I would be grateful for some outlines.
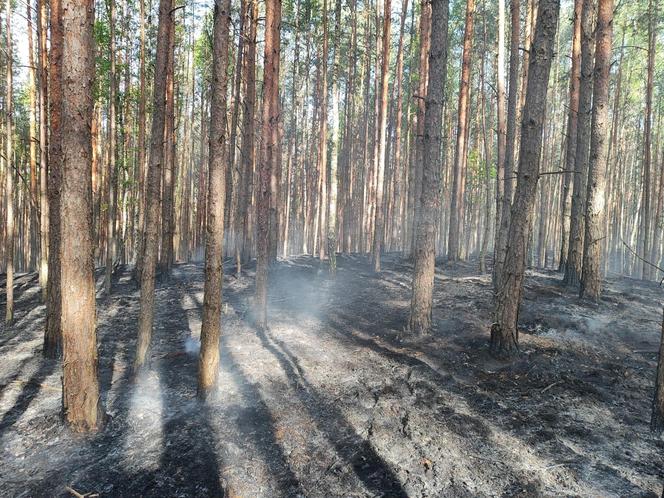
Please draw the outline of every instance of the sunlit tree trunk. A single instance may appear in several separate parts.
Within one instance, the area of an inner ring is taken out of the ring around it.
[[[332,277],[336,275],[337,225],[338,168],[338,149],[340,145],[339,104],[339,83],[338,81],[340,73],[339,66],[339,53],[341,49],[340,34],[341,0],[337,0],[335,12],[334,47],[332,81],[332,136],[330,166],[329,193],[327,236],[327,240],[329,263],[329,271]]]
[[[47,32],[48,22],[46,0],[37,0],[37,17],[39,74],[39,126],[40,202],[40,257],[39,280],[42,291],[42,298],[45,302],[47,298],[48,264],[49,224],[49,211],[47,186],[48,164],[48,118],[47,111],[48,89],[48,65],[47,42]]]
[[[37,154],[38,139],[37,134],[37,64],[35,60],[35,53],[33,39],[32,6],[31,1],[26,4],[26,14],[28,33],[28,56],[29,66],[28,70],[29,114],[29,158],[30,190],[29,194],[30,204],[30,235],[29,239],[30,247],[30,251],[28,267],[33,270],[37,264],[37,253],[40,227],[37,207],[38,205],[38,187]]]
[[[385,230],[384,186],[386,163],[388,99],[389,91],[389,71],[390,49],[391,17],[391,0],[384,0],[384,10],[382,44],[382,50],[379,106],[377,139],[378,137],[376,181],[376,192],[372,255],[374,272],[381,272],[381,256]]]
[[[99,403],[98,366],[95,315],[95,294],[91,184],[91,138],[90,133],[93,109],[93,92],[95,59],[93,34],[94,4],[92,0],[62,0],[62,31],[67,34],[63,39],[62,64],[68,71],[62,81],[62,122],[67,124],[67,133],[62,133],[62,173],[61,274],[63,294],[62,308],[63,360],[62,384],[63,388],[62,398],[64,419],[72,430],[84,432],[97,429],[102,422],[102,414]]]
[[[226,97],[228,83],[227,77],[230,13],[230,0],[216,0],[214,10],[213,68],[210,125],[208,187],[204,298],[201,333],[201,344],[198,379],[198,397],[205,398],[217,384],[219,368],[219,353],[221,328],[223,263],[224,216],[225,200],[225,171],[228,159]]]

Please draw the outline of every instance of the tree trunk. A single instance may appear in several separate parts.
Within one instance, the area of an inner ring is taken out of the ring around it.
[[[391,0],[384,0],[384,11],[382,45],[382,58],[380,88],[380,96],[378,118],[378,150],[376,180],[376,196],[373,245],[372,255],[374,272],[381,272],[381,257],[385,228],[384,184],[386,164],[386,150],[387,142],[386,138],[388,106],[389,84],[390,34],[391,30]]]
[[[50,134],[48,156],[48,183],[49,229],[48,269],[47,290],[47,313],[43,352],[46,357],[53,358],[59,356],[62,345],[61,312],[62,301],[61,288],[60,253],[61,231],[60,233],[61,209],[60,202],[61,198],[62,152],[61,138],[62,114],[62,88],[61,75],[63,32],[61,14],[62,5],[60,0],[50,0],[50,19],[51,37],[48,78],[49,98],[49,122]]]
[[[466,166],[466,156],[468,133],[468,111],[470,99],[470,81],[475,0],[467,0],[466,7],[465,26],[458,106],[458,118],[453,180],[450,209],[450,219],[447,254],[450,261],[460,260],[460,246],[461,234],[464,217],[464,198]]]
[[[611,60],[613,11],[613,0],[599,0],[597,21],[592,114],[590,152],[586,205],[585,231],[583,251],[583,269],[580,292],[580,296],[589,298],[596,301],[601,297],[601,254],[604,226],[606,187],[606,165],[608,153],[608,143],[607,139],[608,125],[609,90],[609,77]]]
[[[559,271],[564,269],[566,265],[569,246],[571,200],[573,171],[575,167],[575,161],[577,142],[577,135],[580,89],[581,45],[581,25],[583,0],[575,0],[574,11],[573,32],[569,89],[569,102],[567,126],[564,183],[562,195],[562,231],[561,235],[562,241],[560,255]]]
[[[38,195],[37,148],[38,143],[37,130],[37,92],[36,88],[37,82],[37,65],[35,59],[35,53],[33,41],[32,6],[32,2],[26,4],[26,10],[28,43],[29,77],[28,83],[29,91],[29,158],[30,190],[29,195],[30,203],[30,239],[29,237],[30,250],[28,268],[32,270],[37,267],[37,251],[39,247],[38,243],[40,226],[37,207],[39,202]]]
[[[103,421],[99,398],[98,367],[95,315],[95,294],[91,184],[91,127],[93,108],[93,92],[95,61],[93,30],[94,16],[94,2],[90,0],[62,0],[62,31],[68,35],[63,39],[62,66],[67,68],[67,77],[62,79],[62,121],[67,124],[67,133],[62,133],[62,166],[61,281],[65,294],[62,301],[63,364],[62,382],[63,390],[62,397],[64,418],[72,430],[84,432],[97,429]]]
[[[5,104],[6,118],[5,130],[6,134],[5,143],[6,149],[5,154],[6,176],[6,232],[5,247],[6,269],[6,308],[5,323],[12,324],[14,317],[14,295],[13,290],[14,268],[15,230],[14,221],[14,187],[13,183],[14,167],[13,147],[12,142],[13,133],[12,94],[13,90],[12,77],[12,56],[6,58],[6,100]],[[6,0],[5,10],[6,20],[6,50],[12,55],[11,18],[12,14],[11,5],[11,0]]]
[[[337,227],[337,206],[338,184],[338,149],[340,144],[339,105],[339,83],[338,81],[340,73],[339,67],[341,8],[341,0],[337,0],[335,12],[334,48],[332,79],[332,137],[330,167],[329,194],[327,236],[327,240],[329,263],[329,272],[333,278],[336,274]]]
[[[39,137],[40,159],[40,257],[39,280],[42,291],[42,300],[46,301],[47,297],[48,267],[49,221],[49,212],[47,186],[48,164],[48,119],[47,115],[48,83],[47,29],[48,25],[46,0],[38,0],[38,10],[37,21],[39,57],[39,106],[40,128]]]
[[[247,0],[247,36],[245,41],[246,53],[243,59],[242,78],[245,86],[244,90],[241,157],[242,163],[242,184],[239,199],[239,212],[236,217],[241,220],[242,226],[238,231],[237,238],[240,242],[240,247],[236,248],[236,276],[240,276],[242,263],[249,260],[249,211],[248,206],[253,194],[253,178],[255,163],[255,148],[254,144],[255,128],[254,122],[256,93],[255,76],[257,18],[257,0]]]
[[[277,129],[279,121],[279,68],[280,46],[281,0],[267,0],[266,8],[265,29],[263,118],[262,142],[257,197],[257,257],[256,280],[256,323],[259,328],[267,329],[267,304],[269,249],[269,217],[271,190],[270,185],[272,170],[276,167],[278,150],[278,136]]]
[[[176,28],[174,18],[174,12],[170,13],[170,25],[168,43],[168,62],[166,76],[166,99],[165,116],[163,164],[161,218],[161,246],[159,266],[160,276],[167,279],[170,275],[174,256],[173,249],[174,223],[174,197],[176,170],[176,160],[174,139],[175,127],[175,101],[174,62],[175,34]]]
[[[521,139],[517,185],[511,216],[508,237],[509,243],[502,272],[498,279],[500,286],[496,294],[495,322],[492,326],[490,347],[493,354],[499,356],[514,354],[518,349],[518,332],[517,327],[518,313],[522,292],[526,261],[526,255],[531,223],[530,217],[535,203],[539,173],[539,161],[542,144],[542,133],[547,89],[560,7],[560,0],[541,0],[531,53],[526,97],[522,120]]]
[[[501,225],[501,207],[504,201],[505,164],[506,130],[505,103],[506,105],[505,84],[505,0],[499,0],[498,5],[498,28],[497,61],[496,75],[497,81],[497,151],[496,174],[496,208],[495,221],[496,229]],[[494,241],[494,254],[498,245],[498,236]],[[496,235],[500,232],[496,230]]]
[[[641,273],[642,279],[651,279],[653,274],[652,269],[647,261],[650,257],[651,235],[651,208],[652,144],[652,123],[653,89],[656,36],[655,30],[656,14],[653,0],[649,0],[648,7],[648,54],[646,88],[646,104],[644,120],[643,165],[643,199],[641,223],[641,235],[643,242],[643,259]]]
[[[144,367],[151,340],[154,316],[155,270],[158,253],[158,239],[162,166],[164,155],[164,140],[167,66],[170,60],[168,55],[169,47],[169,33],[172,28],[171,12],[172,0],[159,0],[159,20],[153,92],[153,112],[150,145],[150,156],[146,182],[146,221],[143,262],[143,267],[141,272],[140,309],[137,350],[133,368],[136,375]]]
[[[416,239],[416,227],[419,222],[421,204],[420,200],[422,189],[423,142],[424,130],[425,96],[427,92],[428,65],[431,33],[431,7],[430,0],[422,0],[420,22],[419,86],[415,119],[416,119],[415,147],[414,160],[411,165],[409,201],[412,205],[411,214],[412,219],[408,226],[409,235],[407,244],[410,251],[414,255]]]
[[[198,397],[205,398],[217,384],[219,368],[219,356],[221,325],[222,301],[224,220],[225,194],[225,172],[228,154],[226,130],[227,124],[226,107],[228,50],[229,46],[230,0],[216,0],[214,10],[214,29],[212,94],[210,126],[207,216],[204,299],[201,333],[201,344],[198,379]]]
[[[581,23],[581,45],[580,88],[574,175],[570,225],[569,246],[563,282],[569,286],[579,286],[582,271],[582,266],[585,200],[587,188],[589,153],[591,109],[593,80],[594,38],[594,13],[596,6],[595,0],[583,0]]]
[[[508,245],[507,235],[509,230],[515,172],[514,167],[517,125],[517,108],[519,61],[520,23],[520,0],[511,0],[511,25],[509,85],[506,138],[503,172],[503,180],[504,184],[502,202],[500,208],[500,223],[496,239],[496,246],[494,250],[494,267],[492,277],[494,285],[494,291],[497,292],[500,286],[499,277],[501,276]]]
[[[426,101],[424,129],[423,180],[420,211],[421,215],[418,224],[412,290],[410,321],[409,325],[412,332],[419,334],[428,333],[431,329],[435,264],[435,238],[440,206],[440,175],[439,154],[442,136],[442,123],[443,103],[445,99],[445,85],[447,69],[449,0],[431,0],[431,46],[428,67],[428,89]]]
[[[146,80],[145,47],[146,43],[145,36],[145,0],[139,0],[140,10],[140,63],[139,74],[140,86],[138,118],[138,199],[138,229],[136,232],[136,257],[134,278],[139,282],[142,265],[143,255],[144,250],[146,198],[145,193],[145,179],[146,175],[145,168],[146,156],[145,152],[146,144]]]
[[[116,241],[115,224],[117,209],[117,159],[118,155],[116,130],[118,105],[118,81],[116,69],[115,17],[115,1],[109,1],[108,6],[110,46],[109,55],[110,59],[109,92],[108,139],[109,148],[107,174],[108,182],[106,204],[106,222],[107,230],[105,276],[104,283],[104,294],[108,296],[111,292],[113,266],[116,255]]]

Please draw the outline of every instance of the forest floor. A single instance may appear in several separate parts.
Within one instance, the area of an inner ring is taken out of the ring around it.
[[[602,304],[587,304],[562,287],[555,272],[529,272],[521,312],[521,355],[512,365],[495,361],[487,353],[492,294],[489,274],[479,275],[476,263],[437,265],[433,335],[411,338],[404,330],[409,308],[411,266],[390,254],[380,275],[374,275],[363,256],[341,256],[336,281],[310,257],[294,257],[277,263],[271,275],[269,303],[270,330],[262,334],[252,327],[253,268],[237,280],[229,271],[224,280],[221,393],[204,406],[195,399],[203,278],[202,264],[176,265],[171,281],[158,284],[156,322],[149,372],[135,383],[129,381],[138,317],[138,291],[127,270],[120,271],[111,297],[98,299],[99,362],[103,404],[108,415],[105,430],[86,438],[69,433],[60,420],[60,364],[41,357],[45,307],[40,303],[35,274],[18,276],[16,324],[0,330],[0,496],[69,496],[67,488],[103,496],[388,497],[567,496],[659,496],[664,478],[664,440],[650,434],[648,427],[664,291],[656,285],[623,278],[610,278]]]

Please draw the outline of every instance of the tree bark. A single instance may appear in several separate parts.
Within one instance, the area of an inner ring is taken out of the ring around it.
[[[62,5],[60,0],[50,0],[50,23],[51,37],[48,78],[49,98],[49,124],[50,132],[48,156],[48,189],[49,223],[48,274],[47,285],[47,314],[43,353],[47,358],[56,358],[60,353],[62,345],[61,312],[62,301],[61,288],[60,253],[61,235],[60,231],[61,211],[60,202],[61,198],[62,148],[61,142],[62,110],[61,106],[62,98],[62,85],[61,76],[63,41],[63,32],[61,14]]]
[[[48,122],[47,111],[48,89],[48,65],[47,42],[47,28],[48,22],[46,0],[38,0],[38,13],[37,17],[39,69],[39,111],[40,121],[39,125],[40,179],[40,257],[39,280],[42,291],[42,300],[46,301],[47,297],[48,267],[49,221],[49,211],[47,186],[48,164]]]
[[[587,189],[591,112],[593,79],[594,39],[594,14],[596,6],[595,0],[583,0],[581,23],[581,45],[580,88],[574,175],[570,225],[569,246],[563,282],[569,286],[579,286],[582,271],[582,262],[583,249],[585,200]]]
[[[241,157],[242,165],[242,184],[239,196],[239,212],[237,216],[242,224],[237,236],[241,246],[236,249],[236,275],[240,276],[242,263],[249,260],[249,203],[253,195],[253,178],[255,166],[255,147],[254,143],[255,127],[254,123],[256,94],[255,75],[257,19],[257,0],[247,0],[247,37],[245,41],[246,53],[243,59],[242,78],[245,86],[244,90]]]
[[[116,67],[115,1],[111,0],[108,4],[110,46],[109,53],[110,62],[109,87],[108,141],[109,146],[107,176],[108,182],[106,204],[106,224],[107,230],[105,275],[104,282],[104,293],[107,297],[111,292],[113,266],[116,255],[116,240],[115,225],[117,209],[117,160],[118,156],[117,141],[118,81]]]
[[[214,28],[212,95],[210,125],[207,219],[205,266],[204,302],[202,319],[198,382],[198,396],[203,399],[214,389],[217,383],[219,367],[222,301],[224,220],[225,196],[225,171],[229,152],[227,146],[227,129],[226,97],[228,82],[227,71],[229,42],[230,0],[216,0],[214,10]]]
[[[470,84],[472,49],[475,4],[475,0],[468,0],[466,4],[465,26],[458,106],[458,118],[452,191],[451,196],[449,233],[448,238],[448,260],[455,261],[460,260],[460,245],[462,226],[464,218],[464,200],[466,165],[466,157],[468,133],[468,111],[470,99]]]
[[[583,269],[580,292],[580,296],[598,301],[601,293],[601,272],[602,242],[606,234],[602,234],[604,226],[606,187],[606,167],[608,152],[608,139],[609,76],[611,61],[613,10],[613,0],[599,0],[597,21],[593,97],[593,105],[591,127],[590,155],[586,201],[585,231],[583,251]]]
[[[94,16],[94,2],[90,0],[63,0],[61,12],[63,33],[62,64],[68,71],[62,74],[62,121],[67,124],[67,133],[62,134],[62,173],[61,274],[63,294],[62,307],[63,359],[62,396],[64,419],[74,431],[86,432],[97,429],[103,420],[99,398],[98,365],[95,320],[95,294],[91,184],[91,127],[93,108],[93,92],[95,61],[93,30]]]
[[[256,323],[259,328],[267,329],[267,304],[269,249],[269,217],[271,190],[270,183],[272,172],[277,162],[278,146],[278,136],[277,129],[279,121],[279,68],[280,46],[281,0],[267,0],[266,7],[265,30],[263,117],[263,127],[258,189],[257,194],[257,258],[256,281]]]
[[[507,123],[503,172],[503,195],[500,210],[500,224],[497,229],[496,246],[494,250],[494,268],[492,276],[495,293],[500,287],[499,277],[501,276],[508,245],[507,235],[509,230],[515,172],[514,168],[517,125],[517,107],[519,64],[520,22],[520,0],[511,0],[511,25],[510,58],[509,91],[508,96]]]
[[[581,41],[581,25],[583,0],[575,0],[574,9],[573,32],[569,89],[569,102],[567,128],[564,182],[562,196],[562,230],[561,237],[562,241],[560,254],[559,271],[563,270],[566,266],[569,245],[572,183],[573,173],[575,166],[580,89]]]
[[[414,160],[411,164],[409,200],[412,204],[411,215],[411,221],[408,226],[409,235],[407,244],[411,254],[414,254],[416,239],[416,227],[419,222],[421,204],[420,200],[422,189],[422,179],[424,120],[425,106],[424,97],[427,93],[428,66],[431,32],[431,7],[430,0],[422,0],[421,4],[420,25],[419,86],[416,104],[416,124]]]
[[[548,82],[560,7],[560,0],[541,0],[531,53],[526,97],[522,120],[518,175],[515,197],[512,207],[508,238],[509,242],[496,296],[495,313],[495,322],[492,326],[490,347],[493,354],[497,356],[510,356],[518,351],[518,332],[517,327],[518,313],[522,292],[526,261],[526,254],[531,222],[530,218],[536,198],[542,140],[542,133]]]
[[[382,42],[382,56],[380,86],[380,96],[378,118],[378,152],[376,178],[376,195],[373,244],[372,256],[374,272],[381,272],[381,257],[385,228],[384,184],[385,176],[387,139],[386,141],[389,86],[390,35],[391,31],[391,0],[384,0],[384,12]]]
[[[338,169],[338,149],[340,145],[339,102],[340,97],[339,92],[339,83],[338,81],[340,73],[339,67],[341,0],[337,0],[335,12],[334,48],[332,78],[332,137],[330,167],[329,194],[327,236],[327,240],[329,263],[329,273],[333,278],[336,274],[337,226]]]
[[[140,308],[137,349],[133,367],[135,376],[144,367],[151,340],[154,317],[155,271],[158,253],[158,239],[162,166],[164,154],[164,138],[166,95],[166,80],[169,44],[169,33],[172,28],[171,12],[172,0],[159,0],[159,23],[157,37],[157,46],[153,92],[153,113],[151,129],[150,156],[146,182],[146,222],[143,263],[141,274]]]
[[[424,124],[423,185],[420,210],[421,214],[417,228],[417,233],[412,290],[410,320],[409,326],[412,332],[419,334],[427,333],[431,330],[435,261],[435,240],[440,204],[440,181],[441,169],[439,163],[439,156],[442,137],[442,118],[447,66],[449,0],[431,0],[431,44],[428,67],[429,72]]]
[[[12,324],[14,317],[14,295],[13,290],[14,268],[15,234],[14,203],[14,187],[13,183],[14,167],[13,147],[12,143],[13,127],[12,95],[13,91],[12,76],[12,55],[6,58],[6,100],[5,105],[6,117],[5,134],[6,196],[6,232],[5,247],[6,269],[6,308],[5,323]],[[12,54],[11,17],[12,15],[11,0],[6,0],[5,10],[6,22],[6,48],[9,54]]]
[[[648,54],[646,88],[646,103],[644,121],[643,164],[643,198],[641,222],[641,231],[643,254],[643,259],[641,271],[641,277],[646,280],[652,278],[652,269],[647,261],[650,257],[651,237],[651,194],[652,160],[652,122],[653,90],[656,36],[655,29],[656,15],[653,0],[649,0],[648,7]]]

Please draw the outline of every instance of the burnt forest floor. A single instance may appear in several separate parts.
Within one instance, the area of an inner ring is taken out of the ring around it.
[[[437,264],[433,335],[413,338],[403,330],[408,318],[411,265],[388,254],[381,275],[374,274],[363,256],[340,256],[337,279],[331,281],[315,259],[302,256],[279,261],[271,273],[269,301],[270,330],[264,333],[252,327],[253,267],[237,280],[228,270],[225,280],[220,394],[203,406],[195,398],[203,282],[202,264],[177,264],[170,280],[157,285],[155,330],[149,371],[134,384],[129,379],[139,313],[138,292],[127,268],[119,270],[111,298],[98,298],[99,370],[103,404],[108,416],[104,430],[86,438],[72,434],[60,423],[60,363],[41,356],[45,308],[40,302],[36,274],[18,275],[16,321],[11,327],[0,327],[0,496],[68,496],[67,488],[101,496],[388,497],[567,496],[658,496],[664,477],[664,440],[650,434],[648,427],[660,329],[663,290],[656,285],[623,278],[610,278],[601,305],[587,304],[562,287],[557,272],[528,272],[521,315],[521,355],[512,365],[492,360],[487,351],[492,292],[489,274],[479,275],[476,263]]]

